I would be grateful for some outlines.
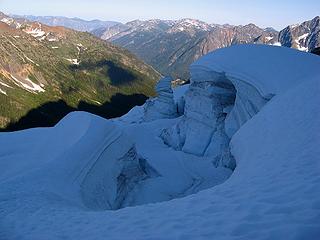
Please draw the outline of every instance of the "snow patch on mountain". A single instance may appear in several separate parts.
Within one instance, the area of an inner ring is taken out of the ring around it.
[[[60,41],[56,38],[48,38],[47,40],[50,42],[53,42]]]
[[[0,93],[6,95],[7,95],[6,91],[5,91],[0,88]]]
[[[75,65],[79,65],[80,64],[80,60],[76,59],[72,59],[66,58],[66,60],[68,60],[71,64]]]
[[[203,31],[208,32],[212,30],[213,28],[212,26],[204,22],[194,19],[181,19],[183,20],[178,20],[173,22],[172,26],[168,29],[167,33],[187,32],[194,31]]]
[[[32,35],[32,36],[38,38],[36,37],[41,37],[45,35],[46,33],[46,32],[38,28],[33,28],[35,29],[25,30],[26,33]]]
[[[5,83],[1,82],[0,81],[0,85],[1,85],[8,88],[12,88],[12,87]]]
[[[11,18],[2,18],[0,21],[7,24],[8,25],[12,24],[14,20]]]
[[[43,92],[46,90],[40,86],[42,85],[39,85],[33,82],[28,78],[26,78],[22,80],[20,80],[11,74],[10,75],[12,79],[13,79],[15,84],[18,86],[23,88],[28,91],[35,93],[39,92]]]
[[[277,46],[281,46],[283,45],[279,42],[276,42],[270,45]]]
[[[264,38],[268,41],[272,41],[270,40],[274,39],[274,37],[268,36]]]
[[[307,37],[311,34],[307,33],[305,34],[304,34],[300,36],[295,39],[295,43],[297,44],[297,49],[301,51],[307,51],[309,50],[308,47],[304,47],[305,44],[306,46],[306,41]]]

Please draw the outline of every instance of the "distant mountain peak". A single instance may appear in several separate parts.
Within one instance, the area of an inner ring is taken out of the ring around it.
[[[216,49],[238,44],[245,44],[250,43],[292,47],[304,51],[309,51],[320,45],[319,34],[319,17],[315,17],[314,19],[301,24],[292,25],[279,32],[271,27],[265,28],[261,28],[253,23],[237,26],[226,24],[222,25],[218,24],[209,24],[196,19],[188,18],[172,21],[157,20],[137,21],[118,25],[105,30],[101,29],[96,35],[104,39],[126,48],[136,54],[142,59],[157,69],[163,74],[185,79],[188,78],[187,66],[200,57],[205,54]]]

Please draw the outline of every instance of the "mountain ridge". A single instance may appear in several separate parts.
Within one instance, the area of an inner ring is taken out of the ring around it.
[[[143,21],[139,20],[113,26],[108,29],[101,29],[91,32],[96,36],[128,49],[163,74],[167,75],[171,75],[175,78],[189,79],[189,75],[187,71],[188,67],[191,63],[207,53],[216,49],[229,46],[236,44],[245,44],[249,43],[258,44],[265,44],[290,47],[305,51],[311,51],[320,46],[319,17],[313,19],[297,25],[291,25],[279,32],[271,27],[261,28],[252,23],[237,26],[226,24],[209,24],[199,20],[193,19],[184,19],[172,21],[152,20]],[[158,27],[159,23],[166,27]]]
[[[53,16],[44,16],[24,15],[20,15],[10,14],[9,16],[13,18],[19,18],[26,19],[33,22],[40,22],[49,26],[61,26],[73,29],[74,30],[86,32],[90,32],[98,28],[104,27],[106,28],[119,24],[119,22],[113,21],[105,21],[97,19],[87,20],[82,19],[77,17]]]

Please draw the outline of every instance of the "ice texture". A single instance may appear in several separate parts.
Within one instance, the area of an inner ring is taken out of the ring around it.
[[[246,122],[258,113],[269,100],[276,95],[284,92],[294,85],[315,74],[315,70],[320,64],[320,59],[315,56],[291,49],[262,45],[237,45],[231,47],[217,50],[201,58],[191,65],[191,84],[188,91],[185,95],[185,105],[184,114],[180,122],[162,132],[161,136],[166,144],[175,149],[200,156],[212,156],[215,160],[215,164],[235,169],[235,162],[229,148],[230,139]]]
[[[174,101],[173,93],[171,85],[172,79],[171,77],[162,77],[164,78],[160,79],[155,88],[156,91],[158,95],[158,97],[153,99],[149,99],[144,106],[144,115],[143,120],[146,121],[150,121],[159,119],[174,118],[178,116],[178,110],[177,106]]]

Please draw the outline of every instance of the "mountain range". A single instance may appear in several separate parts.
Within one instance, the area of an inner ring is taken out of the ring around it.
[[[55,17],[46,17],[7,15],[0,13],[0,101],[0,127],[14,130],[28,127],[53,125],[67,113],[74,110],[84,110],[107,117],[120,116],[136,104],[142,104],[147,96],[152,96],[154,92],[153,88],[160,75],[171,75],[176,79],[189,80],[188,66],[202,56],[216,49],[238,44],[255,43],[290,47],[319,54],[320,38],[320,18],[316,17],[301,24],[291,25],[279,32],[272,28],[261,28],[253,24],[235,26],[227,24],[221,25],[208,23],[193,19],[184,19],[175,21],[154,19],[145,21],[137,20],[124,24],[116,22],[95,20],[88,21],[77,18]]]
[[[246,44],[246,43],[275,45],[295,48],[304,51],[311,51],[320,46],[320,19],[318,16],[313,19],[299,24],[289,26],[279,32],[271,28],[261,28],[253,24],[236,26],[228,25],[209,24],[198,20],[190,19],[183,19],[178,21],[156,20],[141,21],[137,20],[123,24],[118,24],[108,28],[99,28],[91,32],[97,36],[129,50],[146,62],[165,75],[171,75],[175,78],[189,79],[188,66],[200,57],[216,49],[236,44]]]
[[[50,16],[44,17],[27,15],[29,16],[18,16],[34,21],[38,21],[48,25],[55,26],[59,25],[81,31],[87,31],[104,40],[111,42],[132,52],[145,62],[153,67],[163,75],[170,75],[176,79],[189,79],[188,66],[202,56],[216,49],[237,44],[265,44],[289,47],[295,48],[304,51],[316,52],[316,48],[320,46],[320,18],[318,16],[311,20],[302,23],[289,26],[280,31],[270,28],[261,28],[252,23],[245,25],[234,26],[227,24],[211,24],[195,19],[167,20],[153,19],[144,21],[136,20],[124,24],[118,22],[97,20],[87,21],[77,18],[56,17]]]
[[[51,27],[38,22],[34,22],[21,18],[12,18],[0,12],[0,127],[14,130],[22,128],[53,125],[69,112],[75,110],[83,110],[107,117],[119,116],[125,113],[138,103],[142,104],[147,97],[154,94],[153,88],[160,75],[151,67],[144,63],[128,51],[95,37],[91,34],[62,27]]]
[[[96,20],[98,19],[88,21],[83,19],[77,18],[70,18],[62,16],[43,16],[23,15],[9,15],[10,17],[15,18],[21,18],[26,19],[33,22],[39,22],[45,24],[49,26],[62,26],[64,27],[73,29],[78,31],[89,32],[99,28],[103,28],[106,29],[115,25],[120,24],[119,22],[111,21],[106,21]]]

